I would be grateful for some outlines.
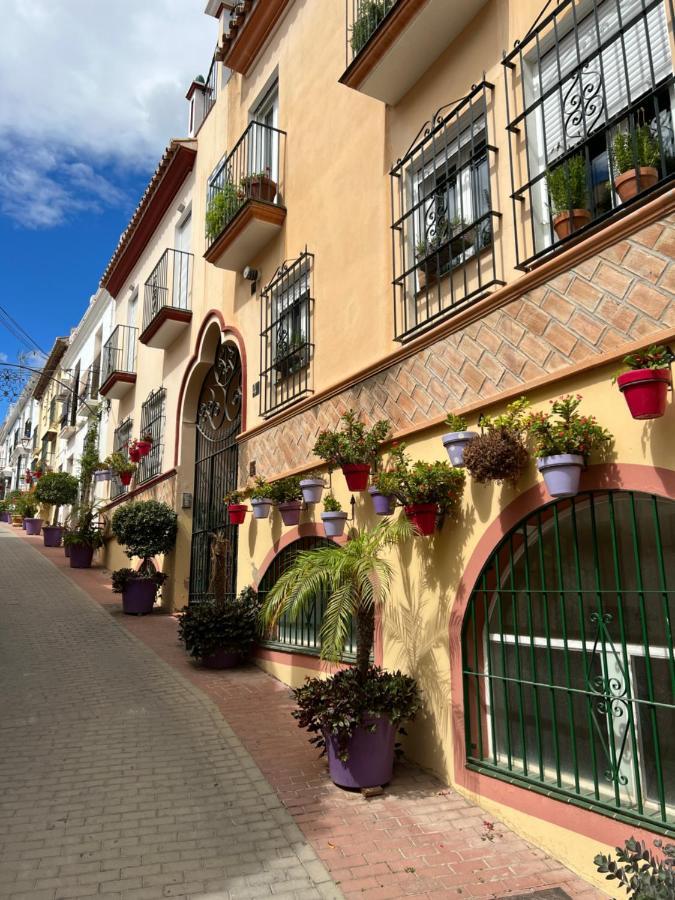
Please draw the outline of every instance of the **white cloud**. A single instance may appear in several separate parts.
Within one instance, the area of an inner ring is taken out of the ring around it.
[[[100,173],[103,167],[151,170],[170,138],[185,134],[187,115],[184,95],[195,74],[207,72],[216,38],[216,21],[203,13],[205,0],[116,0],[112,5],[96,0],[4,0],[0,33],[0,148],[0,210],[29,228],[55,225],[73,212],[120,204],[124,199],[118,187]]]

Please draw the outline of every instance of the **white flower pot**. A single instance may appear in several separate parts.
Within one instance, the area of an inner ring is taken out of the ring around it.
[[[304,479],[300,481],[300,485],[305,503],[310,504],[315,504],[320,502],[325,485],[323,479]]]
[[[464,452],[465,448],[477,435],[477,433],[469,431],[456,432],[448,433],[443,436],[442,441],[452,465],[459,468],[464,467]]]
[[[256,519],[266,519],[269,517],[270,511],[273,505],[273,501],[265,498],[251,499],[251,504],[255,520]]]
[[[321,513],[321,517],[324,527],[326,537],[339,537],[343,535],[347,519],[347,513],[342,511],[331,512],[325,511]]]
[[[581,472],[584,467],[584,456],[573,454],[559,454],[538,459],[537,466],[543,476],[549,495],[554,498],[563,498],[575,496],[578,492]]]

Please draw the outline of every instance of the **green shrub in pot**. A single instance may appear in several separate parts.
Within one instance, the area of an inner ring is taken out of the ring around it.
[[[179,637],[189,655],[197,660],[203,660],[220,651],[235,654],[242,660],[248,658],[258,636],[258,619],[260,607],[257,593],[251,588],[246,588],[236,597],[226,597],[195,604],[189,606],[179,614]]]

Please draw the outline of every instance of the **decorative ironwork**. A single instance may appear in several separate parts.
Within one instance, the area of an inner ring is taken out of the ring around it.
[[[128,460],[128,449],[132,434],[133,422],[131,418],[127,417],[118,426],[114,431],[113,436],[113,452],[120,453]],[[111,482],[111,498],[113,499],[128,492],[128,486],[123,485],[118,475],[113,475]]]
[[[136,345],[138,333],[138,329],[131,326],[117,325],[103,347],[101,381],[103,386],[113,373],[135,374],[136,368]]]
[[[141,458],[136,475],[137,485],[161,473],[164,444],[163,443],[165,415],[166,391],[163,387],[150,394],[141,407],[141,415],[140,436],[150,435],[152,439],[152,446],[149,454]]]
[[[604,113],[604,106],[602,88],[602,73],[585,68],[576,74],[571,84],[564,94],[562,107],[564,122],[564,128],[568,141],[574,143],[583,138],[586,133],[591,133],[602,118]]]
[[[170,308],[184,310],[190,310],[191,279],[193,260],[193,254],[173,249],[167,249],[161,257],[144,286],[144,299],[143,332],[148,327],[163,308]]]
[[[199,404],[197,418],[197,427],[202,437],[209,441],[219,440],[219,432],[225,425],[240,421],[242,396],[241,369],[239,353],[236,347],[229,342],[220,345],[212,371],[212,378],[205,384]]]

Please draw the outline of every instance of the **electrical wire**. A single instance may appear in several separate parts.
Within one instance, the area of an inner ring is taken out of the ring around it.
[[[46,358],[48,356],[32,337],[11,315],[4,307],[0,305],[0,324],[17,340],[26,347],[39,353]]]

